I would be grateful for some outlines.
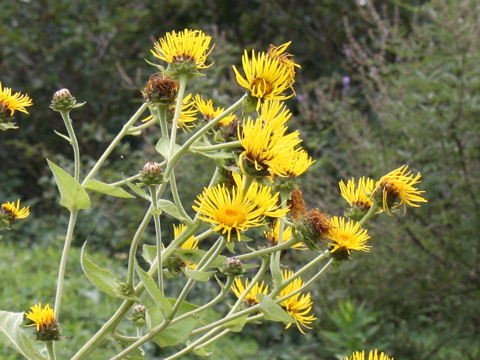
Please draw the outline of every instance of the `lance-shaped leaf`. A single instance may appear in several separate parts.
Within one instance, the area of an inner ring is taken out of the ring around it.
[[[160,154],[166,159],[168,159],[170,148],[170,139],[166,136],[162,136],[164,137],[160,138],[155,147],[156,151]],[[180,145],[176,144],[174,146],[174,152],[177,152],[181,147]]]
[[[100,267],[87,258],[85,249],[86,247],[86,241],[81,249],[81,265],[85,275],[93,285],[106,294],[113,297],[130,300],[135,300],[132,289],[127,288],[126,284],[117,279],[115,275],[108,270]]]
[[[22,327],[24,315],[22,312],[18,313],[4,311],[0,311],[0,341],[9,346],[13,347],[19,353],[27,359],[32,360],[47,360],[47,357],[41,354],[43,346],[42,342],[35,342],[31,337]]]
[[[273,300],[270,296],[262,294],[257,294],[258,298],[262,300],[259,304],[260,308],[264,314],[264,318],[267,320],[286,323],[290,323],[294,322],[294,319],[277,303]]]
[[[134,196],[129,193],[121,188],[116,186],[110,185],[97,180],[88,180],[85,186],[86,189],[94,191],[100,193],[116,197],[123,198],[134,198]]]
[[[208,281],[210,278],[215,272],[213,271],[202,271],[193,269],[186,267],[185,270],[186,274],[192,279],[196,281],[203,282]]]
[[[182,215],[180,213],[176,205],[172,202],[167,200],[161,199],[157,201],[157,204],[159,209],[173,217],[183,222],[191,222]]]
[[[87,193],[83,187],[69,174],[64,170],[49,160],[47,159],[48,164],[54,175],[61,197],[60,204],[70,210],[80,210],[89,208],[91,204],[89,197]]]
[[[137,273],[141,281],[144,285],[147,292],[162,312],[162,313],[166,318],[171,313],[172,307],[170,303],[167,299],[161,292],[156,285],[155,281],[153,279],[147,272],[140,268],[137,263],[136,267]]]
[[[150,245],[144,244],[142,248],[142,256],[147,263],[151,266],[153,263],[157,255],[156,245]]]

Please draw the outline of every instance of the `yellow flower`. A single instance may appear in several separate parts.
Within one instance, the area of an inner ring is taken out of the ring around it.
[[[249,306],[257,305],[260,301],[258,298],[258,294],[268,294],[268,285],[265,285],[263,281],[260,283],[255,283],[249,293],[245,296],[243,301]],[[235,295],[239,298],[244,293],[246,288],[249,286],[250,280],[246,279],[244,284],[241,279],[242,278],[236,277],[234,283],[231,288]]]
[[[305,150],[301,148],[291,149],[283,148],[278,151],[276,156],[269,162],[270,172],[274,175],[282,176],[297,177],[301,175],[315,162],[308,154]]]
[[[37,303],[39,304],[30,307],[30,312],[25,313],[25,317],[34,323],[26,326],[36,326],[35,336],[36,334],[36,340],[48,341],[59,340],[60,338],[60,328],[54,316],[54,310],[47,304],[43,309],[41,303]]]
[[[194,99],[194,105],[197,110],[201,113],[205,121],[208,122],[214,119],[219,115],[223,113],[225,109],[221,107],[214,108],[213,100],[205,101],[201,96],[197,94]],[[219,125],[225,126],[231,123],[231,122],[237,118],[234,114],[230,114],[224,118],[219,122]]]
[[[314,314],[308,314],[311,312],[313,303],[311,299],[311,293],[304,294],[298,293],[281,302],[280,304],[289,315],[293,317],[299,330],[303,335],[305,332],[302,328],[302,326],[308,329],[312,328],[310,325],[316,318]],[[281,290],[277,298],[281,298],[290,294],[298,290],[302,286],[304,285],[304,281],[299,277],[298,277]],[[294,272],[289,270],[283,270],[282,275],[284,281],[293,276]],[[293,323],[288,323],[285,328],[288,329]]]
[[[32,101],[28,95],[17,92],[12,95],[12,89],[7,87],[3,87],[0,81],[0,116],[2,113],[7,114],[11,117],[13,116],[15,111],[20,111],[28,114],[26,107],[33,105]]]
[[[270,230],[264,232],[266,239],[273,245],[277,245],[280,233],[280,222],[276,219],[270,226]],[[285,227],[282,238],[282,243],[289,241],[292,237],[292,227]],[[291,248],[302,250],[307,250],[306,246],[301,242],[291,245]]]
[[[405,215],[407,205],[414,207],[421,207],[416,203],[427,202],[427,200],[421,196],[425,192],[415,188],[415,185],[420,182],[421,174],[420,172],[415,175],[409,170],[407,165],[404,165],[383,176],[376,184],[374,192],[381,191],[382,195],[383,211],[389,215],[391,215],[391,209],[394,209],[403,205]]]
[[[367,252],[371,248],[365,244],[370,237],[368,234],[366,229],[361,228],[360,223],[350,220],[345,223],[345,218],[335,217],[330,218],[331,227],[329,230],[328,237],[332,241],[328,244],[332,246],[329,252],[333,253],[337,252],[350,254],[352,250],[363,251]]]
[[[30,206],[27,206],[20,209],[20,199],[18,199],[16,205],[15,202],[7,202],[2,204],[1,206],[3,214],[4,214],[12,219],[21,219],[26,218],[29,216],[30,212]]]
[[[235,66],[233,66],[237,81],[240,85],[248,90],[251,96],[258,98],[257,111],[261,104],[262,100],[284,100],[293,96],[294,92],[288,95],[283,94],[288,88],[292,89],[293,80],[289,68],[283,62],[276,58],[269,57],[266,53],[259,53],[256,55],[253,49],[250,58],[246,49],[242,58],[242,66],[245,74],[245,78],[241,75]]]
[[[181,245],[181,249],[198,249],[198,245],[199,241],[195,239],[194,235],[192,235]],[[173,225],[174,232],[174,236],[175,240],[177,238],[185,231],[186,227],[183,223],[178,225],[179,226]],[[185,266],[190,267],[188,268],[194,269],[196,268],[196,264],[186,261],[185,262]]]
[[[272,44],[269,46],[267,54],[268,57],[277,59],[289,70],[292,81],[292,85],[295,75],[295,67],[301,68],[302,67],[294,62],[294,56],[291,54],[284,51],[291,45],[291,41],[277,47]]]
[[[382,352],[378,353],[378,352],[379,351],[375,350],[374,351],[370,351],[368,355],[368,359],[365,358],[365,351],[359,352],[358,351],[353,353],[351,357],[346,357],[342,360],[395,360],[391,357],[388,357],[387,355]]]
[[[202,194],[197,197],[195,204],[192,208],[199,213],[199,218],[205,221],[216,225],[213,231],[220,231],[224,234],[227,233],[227,240],[230,241],[232,231],[236,231],[237,241],[241,241],[241,232],[253,227],[263,226],[265,217],[280,217],[287,214],[289,208],[281,209],[278,203],[279,193],[272,194],[272,189],[267,186],[262,186],[255,182],[252,183],[246,192],[242,189],[246,178],[237,174],[233,175],[235,185],[229,190],[224,183],[213,187],[205,188]]]
[[[291,118],[292,114],[282,101],[272,100],[268,100],[263,102],[261,106],[258,114],[262,121],[262,124],[270,123],[273,129],[279,129]]]
[[[194,126],[192,123],[196,121],[196,115],[197,111],[194,107],[194,103],[192,100],[192,96],[193,95],[189,94],[183,98],[181,111],[179,116],[178,125],[177,127],[182,129],[184,131],[190,130]],[[172,105],[170,110],[172,114],[175,112],[175,105]]]
[[[281,126],[276,122],[264,122],[261,117],[254,121],[250,118],[245,122],[243,128],[238,130],[238,138],[244,150],[239,157],[239,166],[245,173],[244,159],[250,163],[257,172],[265,172],[265,175],[280,176],[286,176],[284,169],[275,162],[275,158],[280,157],[284,158],[290,156],[290,152],[294,151],[295,146],[301,142],[298,131],[293,132],[285,135],[287,129],[285,126]]]
[[[339,183],[339,187],[341,192],[342,197],[353,207],[357,207],[366,210],[370,209],[373,204],[373,200],[371,198],[375,187],[374,180],[369,178],[362,177],[358,179],[357,186],[355,186],[355,181],[353,178],[348,181],[346,186],[342,179]]]
[[[207,58],[215,46],[210,47],[211,37],[206,35],[200,30],[183,29],[185,30],[177,32],[173,31],[168,33],[162,38],[160,38],[158,42],[154,43],[154,50],[150,50],[154,56],[170,64],[180,65],[185,63],[193,66],[197,69],[204,69],[209,67],[214,64],[205,65]]]

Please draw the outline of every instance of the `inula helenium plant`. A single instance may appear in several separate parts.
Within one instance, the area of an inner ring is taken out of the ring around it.
[[[215,50],[212,38],[199,30],[186,30],[169,32],[154,43],[149,63],[156,68],[141,93],[144,100],[90,169],[81,168],[80,150],[70,115],[71,111],[82,106],[66,88],[55,93],[50,107],[61,115],[68,134],[55,133],[73,147],[73,174],[47,159],[59,190],[60,203],[70,214],[56,281],[55,299],[46,298],[19,313],[0,311],[1,330],[14,348],[28,359],[59,359],[57,341],[69,352],[71,360],[103,359],[98,346],[107,341],[116,341],[117,354],[111,360],[145,358],[144,343],[154,342],[163,348],[164,359],[177,359],[190,352],[208,356],[213,341],[255,323],[273,321],[283,323],[285,331],[305,333],[318,326],[318,316],[313,313],[314,298],[308,289],[319,277],[328,275],[328,268],[351,260],[353,252],[368,252],[374,248],[366,225],[374,216],[404,214],[408,206],[417,207],[427,200],[418,186],[421,176],[404,165],[377,179],[362,177],[339,181],[339,193],[346,201],[344,214],[331,214],[325,209],[308,209],[296,180],[316,162],[303,147],[300,133],[289,128],[294,119],[291,112],[283,101],[295,96],[295,74],[300,68],[293,55],[287,52],[290,42],[259,51],[244,50],[240,65],[232,66],[239,87],[246,93],[228,107],[221,107],[208,96],[208,90],[201,94],[189,93],[189,85],[216,68],[208,56]],[[90,282],[106,295],[118,299],[122,303],[83,345],[69,335],[62,318],[64,282],[68,270],[67,261],[78,217],[84,209],[97,205],[89,199],[92,192],[128,199],[132,202],[146,203],[148,207],[132,239],[124,276],[117,275],[89,260],[87,244],[83,246],[81,256],[82,269]],[[129,135],[139,135],[148,127],[157,133],[156,158],[141,164],[126,177],[119,173],[115,183],[102,182],[100,172],[116,147]],[[182,201],[182,189],[177,187],[175,169],[186,153],[192,158],[206,157],[216,165],[210,180],[192,203]],[[14,111],[24,112],[33,103],[27,95],[16,93],[0,84],[0,118],[2,130],[14,129]],[[30,207],[22,207],[19,199],[6,199],[1,206],[1,223],[3,230],[14,230],[16,221],[29,221]],[[191,295],[191,290],[198,282],[207,282],[218,294],[203,303]],[[280,255],[290,251],[302,252],[305,263],[293,266]],[[172,237],[162,235],[162,225],[175,218]],[[130,320],[137,330],[127,334],[119,327]],[[375,350],[368,354],[368,359],[391,359]],[[144,232],[151,222],[155,229],[155,238],[148,238]],[[366,359],[365,352],[357,352],[347,359]],[[173,281],[182,282],[181,290],[168,284]]]

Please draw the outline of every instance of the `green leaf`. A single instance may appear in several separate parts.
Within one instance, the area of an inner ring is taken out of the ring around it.
[[[132,296],[129,296],[128,291],[123,283],[116,278],[115,275],[108,270],[100,267],[92,262],[87,258],[85,248],[86,250],[86,241],[82,247],[81,254],[81,263],[82,269],[85,275],[93,285],[97,287],[101,291],[110,296],[117,298],[132,300],[136,299]]]
[[[157,202],[158,209],[159,208],[160,209],[171,216],[181,221],[188,221],[186,218],[181,215],[176,205],[172,202],[167,200],[161,199]]]
[[[71,143],[72,141],[69,137],[55,130],[54,129],[54,133],[60,137],[64,139],[68,142]]]
[[[226,324],[226,327],[228,327],[230,331],[235,332],[241,332],[244,326],[245,325],[249,315],[247,314],[245,315],[240,317],[233,320],[232,320]]]
[[[144,244],[142,250],[142,256],[147,262],[151,266],[153,263],[155,259],[157,254],[156,251],[156,246],[152,245],[148,245]]]
[[[85,184],[85,188],[96,192],[112,196],[122,198],[134,198],[134,196],[119,187],[107,184],[97,180],[90,180]]]
[[[194,249],[178,249],[174,251],[174,255],[175,255],[184,261],[196,264],[198,264],[205,254],[206,254],[206,250]],[[224,265],[227,259],[225,256],[219,254],[209,267],[217,268]]]
[[[267,320],[279,322],[290,323],[294,322],[294,319],[277,303],[269,296],[262,294],[257,295],[261,301],[259,304],[261,309],[264,314],[264,318]]]
[[[191,278],[196,281],[204,282],[209,280],[211,276],[216,272],[212,271],[202,271],[193,269],[186,267],[185,270],[186,274]]]
[[[166,136],[162,136],[164,137],[160,138],[155,147],[156,151],[160,154],[166,159],[167,159],[169,154],[170,148],[170,139]],[[181,148],[180,145],[176,144],[174,146],[174,152],[176,152]]]
[[[192,153],[199,154],[212,159],[225,159],[234,158],[235,156],[232,152],[218,151],[204,151],[193,148],[191,150]]]
[[[161,347],[171,346],[183,343],[187,340],[191,332],[199,325],[199,321],[196,318],[188,317],[171,325],[162,330],[154,339]],[[147,324],[150,329],[160,324],[165,319],[159,306],[157,305],[148,309],[146,319]],[[181,305],[177,313],[177,316],[198,308],[196,306],[184,301]],[[175,299],[167,299],[172,304],[177,300]]]
[[[137,263],[136,268],[138,276],[139,274],[140,279],[144,285],[147,292],[162,312],[163,316],[167,316],[171,313],[172,307],[170,303],[167,299],[161,292],[156,285],[155,281],[153,279],[147,272],[140,268]]]
[[[69,174],[61,168],[49,160],[47,159],[48,164],[53,173],[56,180],[57,186],[60,192],[61,197],[60,204],[68,209],[72,210],[77,209],[77,210],[86,209],[90,207],[91,203],[88,195],[84,188]]]
[[[24,312],[17,313],[5,311],[0,311],[0,341],[7,345],[12,347],[24,357],[30,360],[47,360],[46,356],[40,355],[43,347],[41,342],[35,342],[26,331],[22,328],[24,316]]]
[[[130,189],[140,197],[144,199],[145,200],[150,202],[151,200],[148,194],[139,186],[129,181],[125,180],[125,182]]]

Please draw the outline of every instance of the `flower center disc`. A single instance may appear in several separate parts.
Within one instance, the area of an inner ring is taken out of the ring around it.
[[[244,213],[238,210],[239,209],[231,208],[224,208],[226,209],[221,209],[217,214],[217,219],[219,222],[231,227],[233,227],[244,223],[246,219]]]
[[[252,94],[266,95],[271,93],[273,89],[272,85],[268,83],[265,79],[261,78],[256,78],[252,81],[251,86],[252,90]]]

